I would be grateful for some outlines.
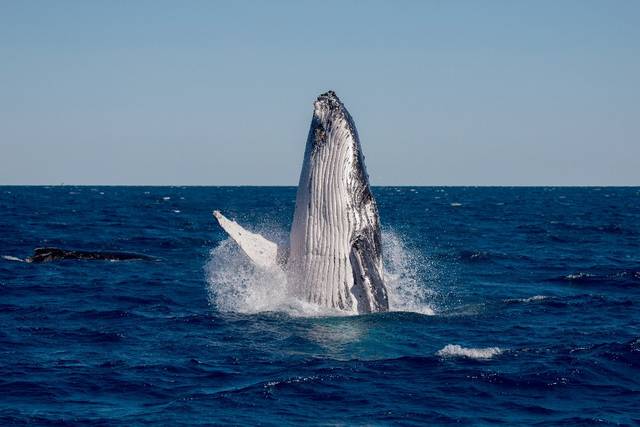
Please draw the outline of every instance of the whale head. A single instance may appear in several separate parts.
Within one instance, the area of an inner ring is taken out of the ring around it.
[[[305,149],[304,159],[297,192],[294,218],[290,236],[290,249],[288,269],[299,295],[311,302],[324,306],[352,312],[364,313],[388,310],[388,298],[383,278],[381,236],[377,206],[371,191],[359,137],[353,119],[333,90],[320,95],[314,103],[314,110]]]

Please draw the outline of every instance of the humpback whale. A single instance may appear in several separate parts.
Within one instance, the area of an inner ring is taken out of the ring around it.
[[[353,313],[366,313],[388,311],[389,303],[383,275],[381,231],[377,206],[370,187],[359,137],[352,117],[334,92],[329,91],[317,97],[307,139],[297,192],[294,216],[289,238],[289,248],[281,247],[260,235],[246,230],[234,221],[228,219],[218,211],[213,212],[220,225],[256,265],[263,268],[281,268],[286,272],[289,287],[298,297],[321,306]]]
[[[43,263],[61,260],[108,260],[112,261],[135,260],[154,260],[155,258],[146,255],[134,253],[122,252],[83,251],[73,250],[67,250],[55,247],[46,247],[42,248],[35,248],[32,256],[26,258],[24,261],[30,263]]]

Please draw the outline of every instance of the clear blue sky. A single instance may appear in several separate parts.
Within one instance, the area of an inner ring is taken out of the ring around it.
[[[358,127],[373,185],[640,185],[640,1],[386,1],[250,1],[5,1],[0,2],[0,184],[107,184],[296,185],[315,96],[333,88],[349,108]]]

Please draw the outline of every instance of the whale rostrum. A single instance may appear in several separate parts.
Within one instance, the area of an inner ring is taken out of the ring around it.
[[[333,91],[319,95],[314,104],[314,110],[306,145],[297,193],[293,222],[289,239],[289,248],[283,248],[259,235],[246,230],[217,211],[213,212],[220,225],[256,265],[263,268],[281,268],[286,272],[290,288],[298,297],[321,306],[356,313],[388,311],[389,303],[383,275],[381,234],[378,210],[370,187],[358,134],[352,117]]]

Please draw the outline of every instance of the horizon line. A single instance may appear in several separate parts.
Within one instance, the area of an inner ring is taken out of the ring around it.
[[[615,188],[635,188],[640,187],[640,184],[607,184],[603,185],[587,184],[485,184],[415,184],[403,184],[393,185],[375,184],[370,187],[400,187],[413,188],[417,187],[428,188],[436,187],[459,188],[511,188],[515,187],[522,188]],[[0,184],[0,187],[206,187],[213,188],[217,187],[254,188],[295,188],[299,185],[276,184],[272,185],[248,184],[224,184],[220,185],[216,184],[71,184],[64,183],[60,184]]]

